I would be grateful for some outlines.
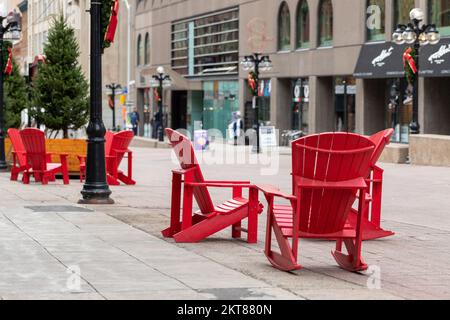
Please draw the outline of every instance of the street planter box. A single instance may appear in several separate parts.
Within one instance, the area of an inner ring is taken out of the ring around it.
[[[86,140],[80,139],[46,139],[46,148],[47,152],[52,153],[59,154],[64,153],[69,154],[68,160],[69,174],[79,174],[79,161],[77,155],[87,155],[87,144]],[[5,152],[7,161],[12,162],[12,148],[10,139],[6,137],[5,142]],[[60,162],[60,159],[58,155],[54,155],[51,160],[54,162]]]
[[[443,166],[450,167],[450,136],[440,135],[421,134],[419,135],[411,135],[410,140],[410,157],[411,163],[415,165],[436,166]]]

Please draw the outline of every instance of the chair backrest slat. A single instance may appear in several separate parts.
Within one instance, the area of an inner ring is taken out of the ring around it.
[[[33,128],[27,128],[19,132],[27,155],[27,161],[31,168],[36,171],[45,171],[47,167],[46,166],[46,154],[45,135],[43,131]]]
[[[381,156],[385,148],[390,142],[392,136],[394,132],[394,129],[387,129],[371,136],[369,139],[376,145],[375,149],[371,158],[371,164],[372,166],[376,164]]]
[[[292,160],[294,189],[297,178],[301,177],[319,181],[334,182],[349,180],[364,176],[370,165],[370,161],[375,145],[369,139],[355,134],[345,133],[325,133],[305,137],[293,142],[293,151]],[[357,190],[314,189],[316,190],[303,190],[300,196],[300,218],[299,225],[300,231],[316,234],[333,233],[343,229],[351,206],[355,200]]]
[[[16,153],[19,165],[20,166],[27,166],[25,153],[26,152],[22,139],[20,135],[20,131],[19,130],[14,128],[10,128],[9,130],[8,128],[8,135],[11,141],[12,145],[13,148]]]
[[[193,178],[195,182],[200,183],[205,182],[201,169],[198,163],[192,143],[187,137],[172,129],[166,128],[166,133],[176,155],[182,169],[193,169]],[[193,192],[197,203],[202,213],[206,214],[214,212],[215,210],[209,191],[206,187],[195,187]]]

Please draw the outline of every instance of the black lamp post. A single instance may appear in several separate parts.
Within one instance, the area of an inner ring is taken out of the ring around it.
[[[7,169],[7,165],[6,161],[5,152],[4,142],[5,136],[5,121],[4,117],[5,113],[4,106],[4,54],[3,49],[5,40],[16,40],[20,38],[20,33],[21,29],[20,24],[20,14],[14,11],[9,13],[7,17],[4,16],[5,13],[1,12],[3,10],[0,10],[0,77],[0,170],[3,170]],[[4,38],[4,35],[9,32],[11,33],[11,37],[7,39]],[[7,21],[5,26],[4,21]]]
[[[110,90],[111,90],[111,98],[112,106],[111,104],[112,112],[112,130],[115,131],[116,131],[116,124],[115,105],[115,99],[117,91],[118,90],[119,90],[122,88],[120,84],[112,83],[107,85],[106,84],[106,88]]]
[[[423,24],[424,14],[422,10],[418,8],[414,8],[410,13],[411,22],[406,25],[398,25],[392,36],[393,42],[399,45],[408,44],[413,45],[416,56],[415,61],[417,72],[414,78],[413,91],[413,118],[410,127],[411,134],[420,134],[420,125],[418,120],[419,98],[419,70],[420,50],[421,46],[429,45],[436,45],[440,40],[440,35],[436,28],[436,25],[432,24]]]
[[[172,81],[169,75],[165,74],[165,69],[161,66],[157,68],[157,74],[152,76],[154,81],[152,86],[159,88],[159,95],[160,93],[158,104],[158,108],[159,120],[157,124],[157,128],[158,140],[162,142],[164,141],[164,125],[163,102],[163,88],[171,87]]]
[[[107,183],[106,176],[105,153],[105,137],[106,130],[102,118],[102,47],[103,39],[102,35],[101,16],[102,2],[93,0],[91,3],[90,11],[91,19],[91,49],[90,72],[90,120],[86,131],[88,136],[87,145],[86,179],[82,192],[81,190],[82,198],[78,203],[85,204],[111,204],[115,202],[110,198],[111,192]]]
[[[256,153],[260,154],[260,134],[259,109],[257,101],[258,96],[259,84],[259,78],[260,72],[269,71],[272,69],[272,63],[269,56],[264,56],[259,53],[255,53],[249,56],[245,56],[241,63],[244,71],[253,71],[256,75],[256,84],[255,82],[256,90],[256,95],[253,91],[253,108],[255,111],[255,118],[254,129],[256,130],[257,140],[256,149]]]

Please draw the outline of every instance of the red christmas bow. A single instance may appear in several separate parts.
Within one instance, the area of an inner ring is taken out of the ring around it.
[[[154,99],[158,102],[162,101],[161,100],[160,95],[159,97],[159,92],[158,88],[154,88],[153,95],[154,93]]]
[[[11,75],[12,71],[12,66],[13,68],[12,61],[12,48],[10,47],[8,47],[8,59],[4,73],[7,75]]]
[[[256,90],[256,83],[252,73],[251,72],[248,76],[248,81],[249,85],[253,92],[254,91]]]
[[[411,53],[413,49],[410,46],[404,53],[403,58],[403,62],[405,69],[407,64],[408,64],[414,74],[418,73],[417,72],[417,68],[416,63],[414,59],[411,54]]]
[[[105,41],[110,42],[110,43],[114,42],[114,39],[118,23],[119,2],[119,0],[115,0],[113,5],[112,8],[109,25],[108,26],[107,31],[105,35]]]

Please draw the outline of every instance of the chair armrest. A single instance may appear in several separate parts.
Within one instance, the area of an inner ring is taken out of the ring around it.
[[[206,182],[202,183],[190,182],[185,182],[185,186],[196,187],[208,187],[227,188],[232,188],[236,187],[247,188],[256,188],[256,186],[251,184],[245,184],[229,182],[230,183],[222,183]]]
[[[296,177],[296,183],[297,187],[304,189],[360,189],[367,188],[367,184],[364,178],[360,177],[355,179],[348,180],[335,182],[330,182],[314,180],[302,177]]]
[[[183,175],[190,172],[195,170],[197,168],[193,167],[192,168],[184,169],[180,169],[182,168],[172,170],[173,173],[176,174]]]
[[[294,201],[298,199],[295,196],[291,195],[284,194],[283,192],[276,187],[272,185],[257,185],[258,190],[259,190],[264,193],[267,198],[267,196],[274,197],[278,197],[283,198],[287,200]]]

